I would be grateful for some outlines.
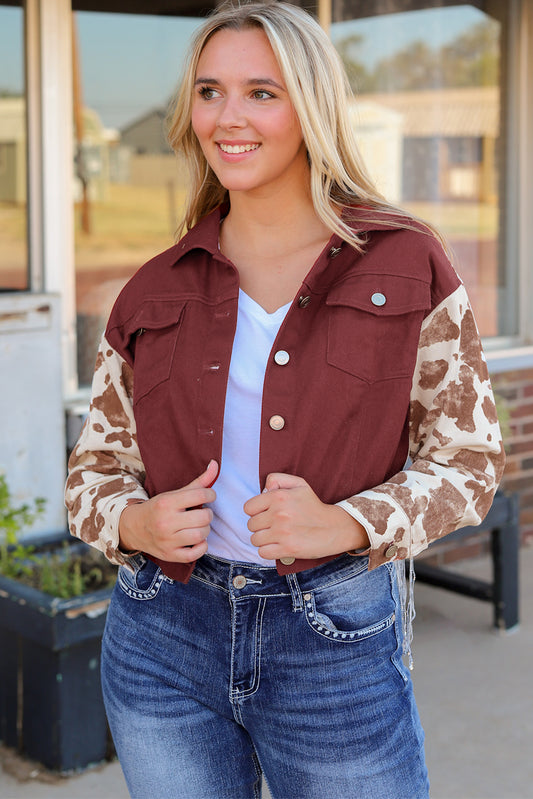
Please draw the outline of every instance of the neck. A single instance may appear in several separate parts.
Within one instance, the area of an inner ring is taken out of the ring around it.
[[[231,232],[231,237],[261,252],[266,244],[270,252],[279,249],[285,252],[289,243],[292,249],[298,246],[302,239],[307,239],[311,230],[327,239],[331,234],[317,216],[309,193],[270,198],[264,197],[251,197],[243,193],[230,193],[230,211],[224,223],[223,234]]]

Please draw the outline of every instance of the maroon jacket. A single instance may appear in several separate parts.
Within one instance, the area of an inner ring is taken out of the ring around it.
[[[335,503],[385,482],[403,468],[408,455],[410,396],[423,319],[461,285],[435,237],[424,231],[395,227],[386,215],[354,208],[354,228],[369,235],[363,256],[335,235],[306,276],[278,333],[265,374],[260,441],[260,486],[271,471],[302,476],[324,502]],[[236,269],[218,250],[218,237],[221,213],[219,208],[204,219],[175,246],[151,260],[132,278],[117,300],[106,330],[106,340],[133,370],[133,404],[140,453],[145,471],[144,489],[150,496],[186,485],[204,470],[210,459],[221,459],[225,394],[237,314],[239,279]],[[161,564],[168,576],[187,581],[195,564]],[[280,574],[302,570],[332,558],[276,564]],[[288,363],[279,366],[274,356],[279,349],[290,354]]]

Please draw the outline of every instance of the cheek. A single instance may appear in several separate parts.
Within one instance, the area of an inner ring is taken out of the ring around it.
[[[205,112],[201,109],[193,108],[191,116],[191,125],[193,130],[201,145],[202,143],[202,139],[209,135],[209,121]]]
[[[298,148],[303,141],[303,137],[300,124],[298,118],[294,112],[287,112],[277,121],[276,130],[278,135]]]

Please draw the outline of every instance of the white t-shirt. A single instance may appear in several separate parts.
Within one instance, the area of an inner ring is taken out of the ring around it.
[[[239,294],[237,323],[230,365],[225,407],[223,440],[220,472],[214,486],[218,498],[211,505],[214,515],[208,540],[208,553],[231,560],[274,565],[274,561],[261,559],[256,548],[250,542],[251,534],[247,527],[248,516],[243,509],[244,502],[260,493],[259,474],[259,448],[263,384],[267,362],[277,334],[291,304],[289,303],[270,314],[240,289]]]

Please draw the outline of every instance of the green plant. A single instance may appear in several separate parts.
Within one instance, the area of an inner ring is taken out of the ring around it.
[[[112,585],[115,578],[115,569],[98,553],[91,550],[86,552],[74,551],[65,540],[59,548],[43,547],[43,551],[36,555],[35,546],[22,544],[17,537],[23,528],[31,527],[44,511],[46,500],[42,498],[36,498],[32,505],[25,503],[16,507],[13,501],[5,476],[0,473],[0,574],[15,579],[53,596],[67,599],[94,590]]]
[[[40,497],[35,499],[33,507],[26,503],[19,506],[14,505],[5,475],[0,472],[0,573],[15,579],[25,575],[30,576],[32,569],[32,564],[35,559],[33,546],[23,545],[18,540],[18,534],[23,527],[31,527],[35,521],[44,511],[46,500]]]

